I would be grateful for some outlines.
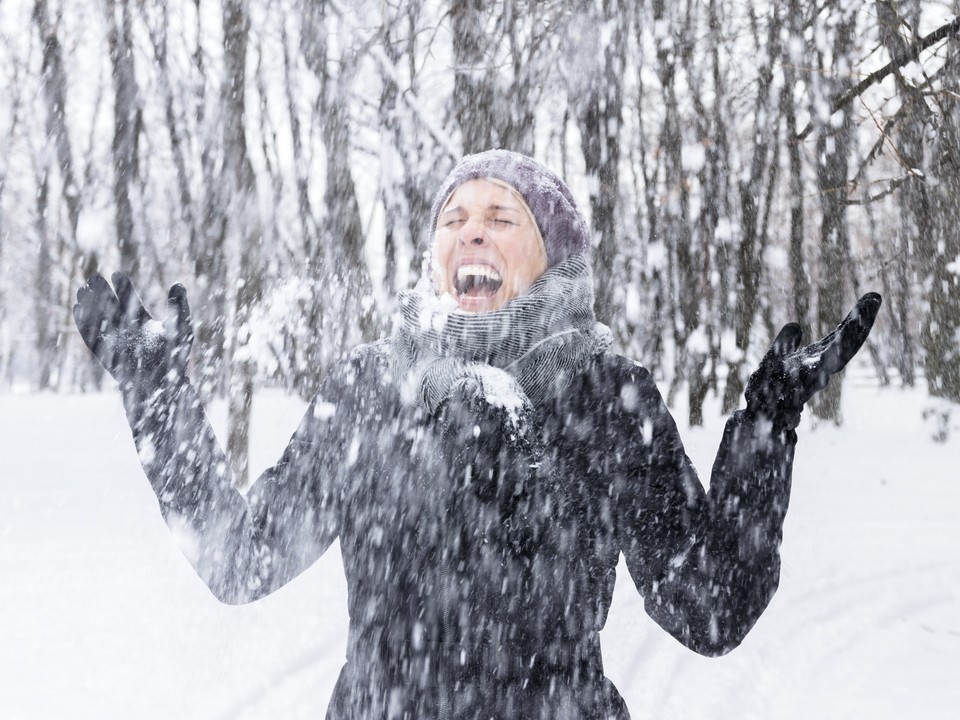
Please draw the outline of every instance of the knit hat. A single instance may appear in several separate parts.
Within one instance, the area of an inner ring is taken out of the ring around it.
[[[490,150],[464,157],[447,176],[433,202],[431,228],[435,232],[439,214],[456,188],[469,180],[491,178],[505,182],[517,190],[533,214],[543,240],[549,267],[553,267],[569,257],[578,254],[589,255],[591,245],[589,228],[568,187],[557,175],[530,157],[506,150]]]

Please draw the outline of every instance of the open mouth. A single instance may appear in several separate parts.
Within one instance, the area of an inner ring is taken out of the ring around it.
[[[477,298],[489,298],[495,295],[502,285],[503,279],[499,272],[490,266],[482,264],[466,264],[458,267],[453,286],[460,297]]]

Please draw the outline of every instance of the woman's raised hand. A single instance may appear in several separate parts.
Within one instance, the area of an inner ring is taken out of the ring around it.
[[[793,429],[797,427],[804,404],[818,391],[827,385],[831,376],[841,370],[853,358],[868,336],[883,300],[878,293],[868,293],[860,298],[853,309],[834,331],[816,343],[800,348],[802,330],[796,322],[783,327],[756,371],[750,376],[745,393],[748,414],[763,416],[772,422],[777,430]]]
[[[128,278],[120,273],[113,273],[113,287],[99,274],[93,276],[78,291],[73,313],[76,324],[85,343],[109,373],[117,380],[124,395],[133,392],[135,397],[143,398],[168,383],[175,386],[185,376],[193,335],[189,308],[184,287],[179,284],[173,285],[168,293],[167,314],[162,323],[156,320],[147,312]]]

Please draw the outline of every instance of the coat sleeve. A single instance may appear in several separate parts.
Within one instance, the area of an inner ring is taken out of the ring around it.
[[[233,487],[230,465],[211,428],[195,388],[186,381],[174,388],[163,388],[145,403],[135,404],[125,397],[125,408],[142,465],[159,502],[161,513],[185,556],[215,596],[224,603],[239,604],[259,599],[291,580],[319,558],[337,536],[346,435],[357,423],[350,419],[356,409],[356,368],[345,362],[324,381],[278,463],[258,477],[246,496]]]
[[[796,432],[775,433],[769,425],[739,410],[727,421],[706,492],[684,450],[675,423],[648,372],[636,366],[628,372],[614,409],[623,461],[618,476],[617,536],[631,575],[644,600],[646,611],[657,623],[685,645],[703,655],[721,655],[736,647],[756,622],[777,589],[780,567],[779,549],[789,496]]]

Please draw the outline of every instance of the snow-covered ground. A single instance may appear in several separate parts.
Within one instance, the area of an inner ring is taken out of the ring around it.
[[[82,396],[0,394],[0,719],[101,718],[265,719],[322,717],[344,654],[346,635],[345,584],[336,546],[312,569],[273,596],[247,607],[220,606],[175,549],[138,464],[116,393]],[[960,412],[955,408],[951,440],[937,445],[920,416],[928,403],[920,391],[878,389],[862,370],[845,382],[844,427],[802,425],[784,545],[781,589],[742,647],[722,659],[702,659],[678,644],[647,619],[623,565],[603,643],[607,672],[625,696],[634,718],[759,719],[954,718],[960,707]],[[254,468],[264,468],[278,456],[304,408],[300,402],[267,392],[255,402]],[[722,424],[715,417],[707,428],[685,431],[688,452],[706,477]]]

